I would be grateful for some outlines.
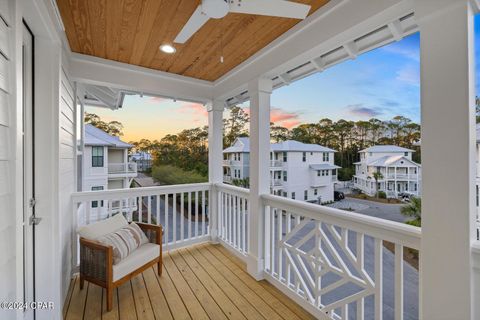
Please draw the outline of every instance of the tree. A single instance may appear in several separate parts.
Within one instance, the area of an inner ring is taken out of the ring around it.
[[[416,197],[412,197],[409,203],[401,208],[401,213],[407,217],[411,217],[414,218],[406,223],[412,225],[421,227],[421,198]]]
[[[224,147],[229,146],[234,142],[236,138],[244,136],[248,136],[248,131],[246,127],[249,121],[249,116],[242,108],[237,106],[233,106],[230,110],[229,117],[228,119],[224,119]]]
[[[375,181],[376,195],[377,199],[378,197],[378,181],[384,178],[382,173],[377,171],[373,173],[373,177]]]
[[[85,113],[84,120],[86,124],[90,124],[102,130],[111,135],[116,136],[123,136],[123,128],[124,128],[121,122],[117,121],[112,121],[108,122],[108,123],[102,120],[101,119],[98,115],[91,113]]]
[[[285,141],[289,139],[290,133],[288,129],[284,127],[280,126],[275,126],[273,122],[270,125],[270,134],[271,140],[277,143],[280,142]]]

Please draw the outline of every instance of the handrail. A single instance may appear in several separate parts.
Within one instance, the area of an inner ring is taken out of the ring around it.
[[[364,232],[369,235],[408,247],[415,249],[420,249],[421,229],[417,227],[401,223],[364,215],[356,213],[310,203],[306,202],[302,202],[286,198],[268,194],[261,195],[264,205],[280,208],[290,212],[302,215],[309,218],[318,220],[350,229]]]
[[[92,191],[76,192],[72,194],[72,201],[75,203],[84,201],[107,200],[117,200],[123,198],[127,198],[139,196],[151,196],[164,193],[172,193],[189,192],[198,191],[200,187],[206,190],[211,188],[211,183],[197,183],[195,184],[172,185],[148,187],[107,190],[103,191]]]
[[[229,184],[219,183],[215,183],[213,186],[218,190],[226,190],[233,194],[234,194],[241,197],[248,197],[250,194],[250,190],[245,188],[237,187],[239,186],[234,186]]]

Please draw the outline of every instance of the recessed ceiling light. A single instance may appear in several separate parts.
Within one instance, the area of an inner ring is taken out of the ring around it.
[[[163,44],[165,45],[161,45],[160,48],[161,51],[168,54],[171,54],[176,52],[176,49],[172,46],[168,44]]]

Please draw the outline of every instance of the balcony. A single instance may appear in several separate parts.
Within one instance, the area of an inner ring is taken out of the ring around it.
[[[283,183],[282,179],[272,179],[270,185],[271,183],[271,186],[275,187],[279,187],[283,185]]]
[[[257,221],[251,220],[250,190],[223,184],[196,184],[75,193],[71,198],[76,227],[102,219],[92,208],[92,202],[103,202],[106,208],[112,208],[111,203],[119,204],[122,213],[131,221],[160,224],[164,226],[165,271],[163,277],[158,277],[154,269],[150,269],[118,288],[115,295],[114,310],[108,316],[117,319],[118,315],[131,314],[132,319],[158,316],[167,312],[177,315],[194,312],[199,316],[215,319],[240,312],[246,319],[262,317],[270,318],[307,319],[322,317],[343,320],[350,309],[359,315],[379,317],[381,311],[387,319],[393,318],[398,301],[404,297],[405,309],[400,312],[407,318],[418,317],[418,271],[404,259],[404,251],[418,250],[420,246],[420,229],[402,224],[266,194],[261,196],[261,210]],[[91,283],[81,292],[76,277],[71,284],[69,302],[64,306],[67,316],[81,314],[98,317],[105,313],[105,299],[102,289]],[[264,280],[257,283],[245,268],[254,238],[250,230],[255,225],[260,225],[260,246],[263,250],[261,268]],[[319,288],[318,283],[329,283]],[[213,239],[220,244],[210,244]],[[107,216],[114,214],[111,210]]]
[[[109,176],[113,176],[115,177],[122,176],[133,177],[137,176],[137,163],[133,162],[129,162],[127,163],[108,163],[108,172]]]
[[[270,168],[279,168],[283,167],[283,163],[284,163],[283,161],[275,160],[270,160]]]
[[[223,181],[226,183],[231,183],[233,179],[232,178],[230,175],[224,175],[223,177]]]
[[[223,165],[225,166],[229,166],[233,164],[233,160],[230,160],[226,159],[228,160],[223,160]]]
[[[392,180],[396,179],[397,180],[417,180],[418,177],[420,180],[420,176],[416,174],[401,174],[397,173],[396,175],[392,173],[390,173],[386,175],[386,177],[387,179]]]

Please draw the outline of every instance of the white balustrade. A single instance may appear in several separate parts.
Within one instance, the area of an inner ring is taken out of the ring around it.
[[[130,163],[108,163],[108,173],[111,174],[126,174],[137,173],[137,163],[133,162],[128,162]]]
[[[113,215],[121,213],[130,221],[157,224],[161,224],[164,230],[163,243],[165,249],[172,249],[186,246],[210,239],[209,212],[209,195],[211,186],[207,183],[193,184],[167,186],[110,190],[104,191],[97,191],[79,192],[72,195],[73,214],[76,224],[76,228],[105,219]]]
[[[248,199],[249,195],[249,190],[243,188],[222,184],[215,185],[215,190],[219,193],[218,214],[218,237],[221,242],[232,248],[242,256],[246,255],[248,251],[248,230],[249,208],[249,203]]]
[[[404,248],[420,249],[420,229],[407,225],[331,208],[270,195],[262,196],[265,207],[265,243],[265,270],[266,278],[286,294],[313,313],[333,319],[349,319],[349,313],[356,319],[372,318],[379,319],[403,319],[404,309],[404,270],[409,268],[409,291],[413,285],[417,285],[413,290],[415,297],[409,296],[409,303],[414,298],[413,306],[409,305],[407,309],[418,309],[418,277],[411,283],[412,274],[419,276],[410,265],[406,266],[403,256]],[[382,300],[384,296],[393,297],[388,308],[383,309],[387,301]],[[384,247],[384,241],[390,242],[393,252]],[[384,280],[388,274],[388,286],[384,286]]]

